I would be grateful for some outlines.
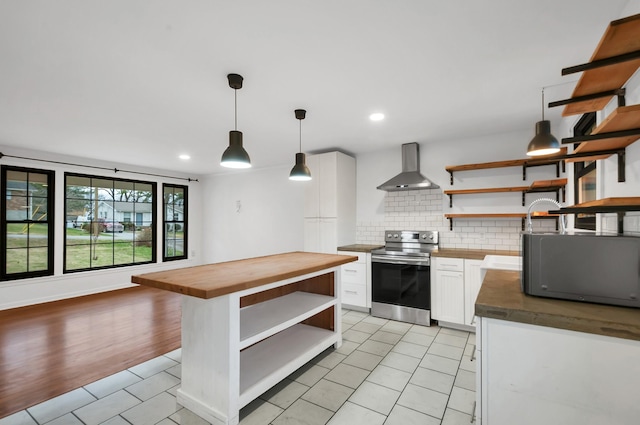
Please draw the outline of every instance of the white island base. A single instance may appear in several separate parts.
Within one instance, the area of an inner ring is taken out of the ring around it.
[[[264,301],[258,301],[266,291],[286,287],[290,290],[301,281],[307,281],[306,286],[315,280],[330,280],[333,294],[340,293],[339,272],[337,268],[288,279],[262,286],[209,299],[184,296],[182,302],[182,385],[177,394],[177,402],[213,424],[236,425],[239,421],[239,410],[261,394],[332,345],[337,348],[341,345],[341,312],[339,300],[334,295],[325,295],[306,292],[304,288]],[[302,323],[303,322],[331,322],[333,330]],[[257,303],[240,308],[244,300]],[[252,301],[247,298],[253,294],[257,297]]]

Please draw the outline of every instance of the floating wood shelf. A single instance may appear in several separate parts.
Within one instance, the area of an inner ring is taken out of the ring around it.
[[[520,218],[522,222],[522,229],[524,232],[527,213],[473,213],[467,214],[461,213],[459,214],[445,214],[445,218],[449,219],[450,230],[453,230],[453,219],[462,219],[485,218],[500,218],[498,219]],[[531,213],[531,219],[556,219],[556,230],[558,223],[558,214],[553,214],[538,211]]]
[[[453,199],[453,195],[462,195],[486,193],[520,192],[522,193],[522,205],[525,205],[525,193],[544,192],[556,192],[556,200],[559,200],[559,193],[562,189],[562,197],[564,203],[565,195],[565,187],[567,183],[567,178],[561,179],[535,181],[529,186],[503,187],[472,189],[450,190],[445,190],[444,193],[449,196],[449,207],[452,207]]]
[[[534,158],[519,159],[470,164],[445,166],[445,170],[450,173],[450,184],[453,185],[453,173],[455,172],[509,167],[519,166],[523,167],[523,180],[526,180],[526,171],[527,167],[541,166],[546,165],[556,165],[556,176],[560,178],[560,163],[564,164],[563,158],[557,158],[567,154],[567,148],[562,148],[560,152],[553,155]]]
[[[599,125],[592,131],[591,135],[601,135],[628,130],[640,129],[640,105],[632,105],[617,108]],[[574,153],[606,151],[621,149],[631,144],[640,138],[640,131],[639,134],[622,137],[614,137],[582,142],[574,151]],[[567,138],[562,141],[564,143],[573,143],[576,138]],[[569,159],[566,161],[585,160],[585,158]],[[598,159],[602,159],[603,155],[596,155]],[[604,156],[605,159],[611,154]]]
[[[616,213],[618,216],[618,233],[624,233],[624,227],[623,220],[627,211],[640,211],[640,197],[613,197],[577,204],[549,212],[551,214],[561,214],[602,213]]]
[[[640,59],[633,59],[613,63],[608,65],[589,68],[588,64],[584,65],[586,69],[582,74],[572,94],[572,99],[607,92],[612,92],[623,87],[628,80],[640,66]],[[640,14],[614,21],[610,23],[588,63],[595,65],[600,61],[634,53],[640,51]],[[602,110],[615,94],[611,95],[569,104],[565,106],[562,115],[567,116]],[[563,69],[563,76],[567,73]]]

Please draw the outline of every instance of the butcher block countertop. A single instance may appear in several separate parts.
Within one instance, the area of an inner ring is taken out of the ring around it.
[[[483,260],[485,256],[490,255],[519,256],[521,254],[517,251],[499,250],[486,250],[470,249],[440,248],[431,253],[431,257],[437,257],[458,258],[474,260]]]
[[[351,245],[341,246],[336,249],[339,251],[344,251],[359,252],[370,253],[372,250],[385,247],[382,245],[360,244],[355,244]]]
[[[588,333],[633,340],[640,340],[640,309],[628,307],[621,307],[537,297],[525,294],[521,291],[520,282],[520,273],[514,271],[488,270],[476,301],[475,312],[477,316]]]
[[[131,276],[131,282],[138,284],[161,289],[201,298],[208,299],[291,278],[357,261],[358,257],[353,256],[300,252],[286,253],[254,258],[163,271]]]

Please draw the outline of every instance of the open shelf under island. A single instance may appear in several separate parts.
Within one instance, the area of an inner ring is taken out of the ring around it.
[[[358,259],[353,256],[298,252],[282,254],[157,272],[132,276],[132,282],[182,294],[182,384],[177,395],[178,402],[211,423],[236,425],[239,421],[239,410],[261,394],[332,345],[338,348],[341,344],[340,266]]]

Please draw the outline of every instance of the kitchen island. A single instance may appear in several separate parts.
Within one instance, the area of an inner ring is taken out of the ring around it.
[[[357,257],[340,255],[294,252],[282,254],[131,276],[132,282],[182,294],[182,384],[177,393],[178,402],[211,423],[236,425],[239,420],[239,410],[258,396],[332,345],[338,348],[341,344],[340,265],[355,261]]]
[[[527,295],[520,291],[520,272],[488,270],[475,305],[478,318],[476,338],[477,379],[476,414],[479,423],[487,425],[517,424],[521,425],[546,424],[570,425],[595,424],[625,425],[637,422],[640,415],[640,406],[637,402],[637,391],[640,381],[640,309],[544,298]]]

